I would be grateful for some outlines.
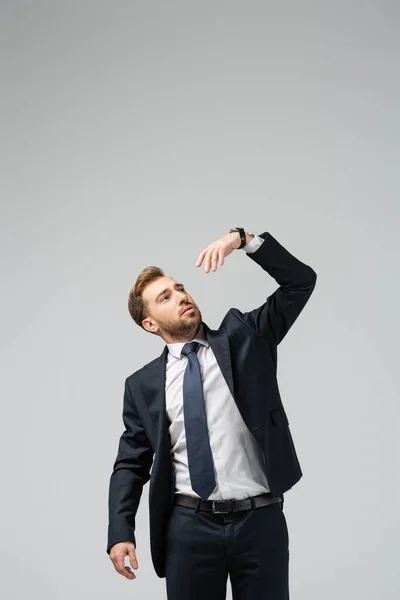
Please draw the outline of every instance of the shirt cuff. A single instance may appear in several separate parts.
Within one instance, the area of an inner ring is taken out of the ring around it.
[[[265,240],[259,236],[255,235],[253,239],[246,245],[242,248],[247,253],[252,253],[256,251],[262,244]]]

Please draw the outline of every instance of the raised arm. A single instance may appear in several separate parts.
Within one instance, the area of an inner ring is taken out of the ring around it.
[[[265,232],[254,238],[253,234],[245,232],[246,244],[243,249],[249,258],[253,260],[275,279],[280,286],[273,294],[269,296],[263,305],[251,311],[243,313],[234,308],[234,313],[259,334],[265,337],[276,346],[280,343],[303,309],[315,287],[317,276],[313,269],[295,257],[278,242],[269,232]],[[220,238],[211,244],[200,253],[196,264],[197,268],[204,262],[205,272],[216,271],[218,263],[222,267],[225,257],[240,247],[240,235],[235,231]]]
[[[279,285],[278,289],[268,297],[265,303],[258,308],[241,314],[243,321],[261,335],[271,339],[276,345],[280,343],[303,309],[315,287],[317,276],[313,269],[295,257],[287,250],[267,231],[258,236],[264,240],[255,252],[249,253],[247,255],[273,277]]]

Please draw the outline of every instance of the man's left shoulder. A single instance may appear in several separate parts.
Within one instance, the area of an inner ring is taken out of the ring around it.
[[[227,312],[221,321],[220,328],[224,328],[229,335],[233,335],[237,332],[241,332],[246,331],[249,333],[255,333],[246,323],[243,317],[243,313],[238,308],[232,307]]]

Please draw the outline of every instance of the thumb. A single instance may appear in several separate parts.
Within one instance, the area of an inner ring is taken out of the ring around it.
[[[129,557],[132,568],[137,569],[138,567],[138,563],[136,557],[135,550],[133,549],[129,549]]]

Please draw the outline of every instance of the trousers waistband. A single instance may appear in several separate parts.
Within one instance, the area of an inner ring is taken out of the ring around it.
[[[274,496],[270,493],[263,493],[263,494],[239,500],[232,499],[226,500],[205,500],[182,494],[175,494],[174,504],[183,506],[194,509],[197,511],[201,510],[215,514],[227,514],[227,513],[253,509],[272,504],[283,502],[283,498],[280,496]]]

